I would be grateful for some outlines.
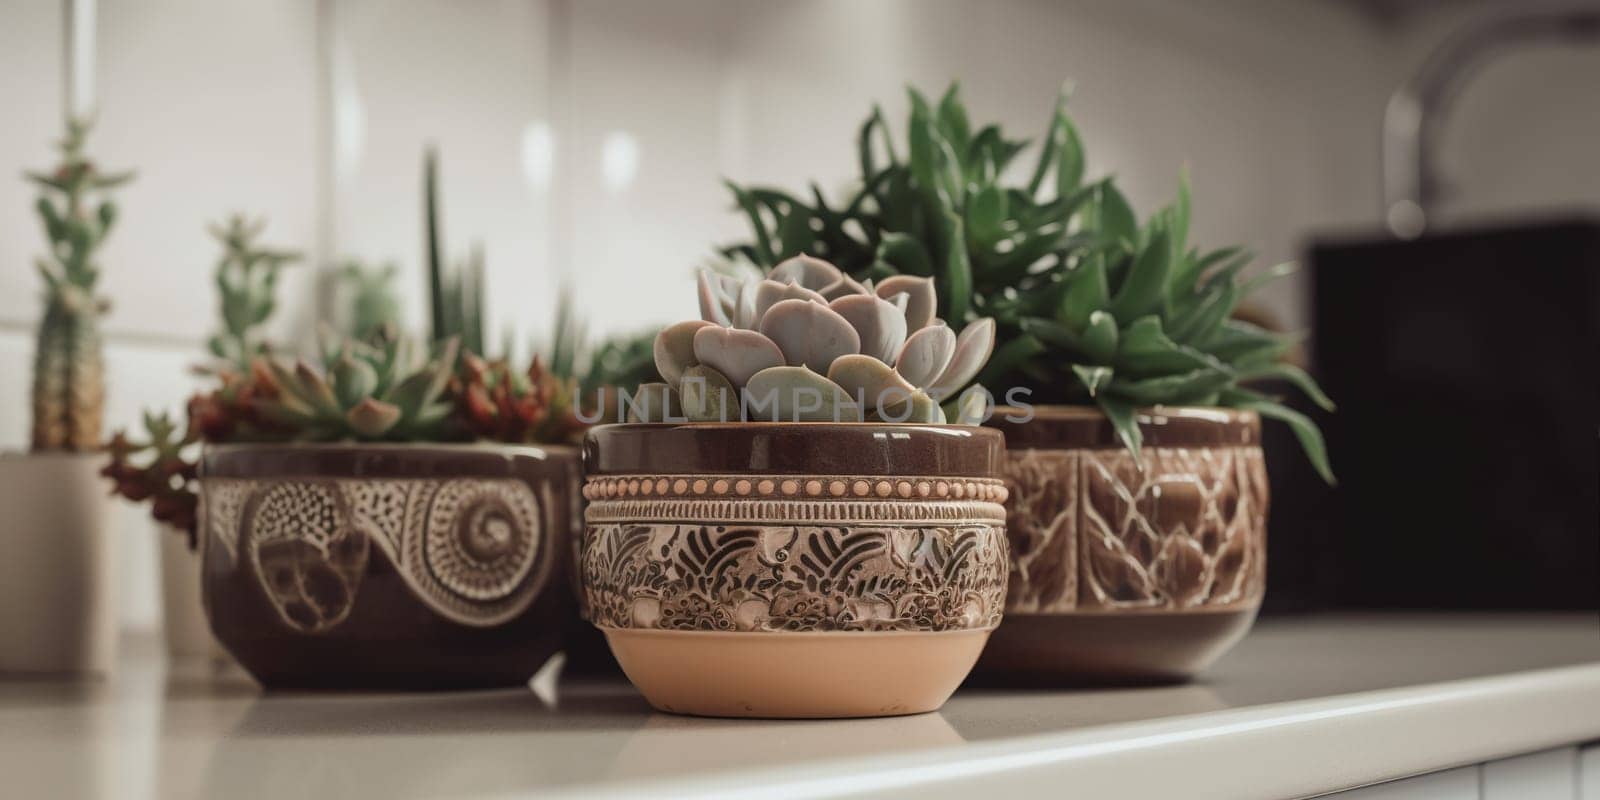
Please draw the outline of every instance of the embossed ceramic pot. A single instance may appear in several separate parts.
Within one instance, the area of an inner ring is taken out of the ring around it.
[[[854,423],[613,424],[590,430],[585,446],[587,525],[580,547],[580,578],[585,616],[603,631],[625,673],[656,708],[670,712],[717,716],[796,717],[858,717],[921,713],[939,708],[970,670],[1002,611],[1006,575],[1001,436],[997,431],[963,426]]]
[[[426,444],[212,445],[202,455],[200,526],[203,602],[213,633],[243,667],[268,688],[358,688],[437,689],[523,685],[560,646],[562,625],[574,609],[570,580],[572,524],[580,467],[577,448]]]
[[[974,679],[988,683],[1133,683],[1184,680],[1204,669],[1245,635],[1257,613],[1264,592],[1268,485],[1260,442],[1260,421],[1254,413],[1212,408],[1157,408],[1140,411],[1144,466],[1141,471],[1099,411],[1082,407],[1040,406],[1029,422],[1007,422],[1002,408],[988,424],[1005,433],[1011,573],[1004,622],[991,639]]]

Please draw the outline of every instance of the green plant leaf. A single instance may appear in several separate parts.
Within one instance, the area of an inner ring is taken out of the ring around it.
[[[957,154],[966,153],[971,142],[970,125],[966,110],[959,97],[959,83],[953,81],[942,98],[937,111],[937,117],[939,130],[943,137],[951,146]]]
[[[1220,326],[1231,314],[1237,302],[1238,286],[1230,282],[1208,290],[1201,301],[1191,309],[1174,318],[1168,328],[1169,335],[1176,341],[1203,349],[1211,342]]]
[[[990,125],[980,130],[973,138],[966,153],[964,173],[969,183],[986,185],[994,182],[1022,149],[1026,146],[1025,142],[1009,141],[1004,138],[998,126]]]
[[[1081,182],[1083,171],[1083,154],[1081,142],[1066,110],[1070,92],[1065,86],[1058,94],[1039,159],[1028,184],[1027,192],[1030,196],[1037,195],[1046,175],[1054,171],[1057,181],[1057,192],[1059,196],[1064,196],[1073,191]]]
[[[1081,331],[1088,324],[1090,316],[1095,312],[1110,308],[1110,294],[1103,253],[1095,253],[1087,258],[1066,276],[1068,286],[1057,317],[1064,325],[1075,331]]]
[[[811,228],[812,213],[804,206],[797,203],[792,205],[787,216],[783,217],[779,227],[779,237],[781,250],[776,257],[778,261],[803,253],[810,249],[815,237]]]
[[[1284,363],[1276,363],[1253,368],[1241,374],[1239,379],[1246,381],[1261,379],[1278,379],[1289,383],[1305,394],[1317,405],[1325,411],[1332,412],[1336,410],[1336,406],[1311,376],[1298,366]]]
[[[988,386],[997,386],[999,378],[1046,351],[1045,345],[1035,336],[1026,333],[1014,337],[1009,341],[995,349],[987,363],[976,379],[976,383]]]
[[[438,200],[438,161],[436,149],[430,144],[425,150],[424,174],[425,247],[426,251],[430,306],[431,338],[437,339],[447,335],[448,327],[447,312],[444,306],[445,292],[442,235],[440,227]]]
[[[1222,267],[1235,272],[1254,259],[1252,254],[1240,247],[1229,247],[1210,252],[1201,257],[1195,258],[1187,257],[1174,272],[1170,282],[1169,296],[1175,304],[1189,298],[1194,294],[1200,279],[1206,271],[1219,264],[1231,265],[1234,261],[1239,263],[1237,267],[1226,266]]]
[[[1172,208],[1170,231],[1171,241],[1174,253],[1174,262],[1176,263],[1178,254],[1183,253],[1186,249],[1191,216],[1191,188],[1188,168],[1184,167],[1180,172],[1177,198]]]
[[[1117,352],[1118,338],[1118,330],[1115,317],[1104,311],[1093,311],[1081,335],[1082,349],[1091,362],[1097,364],[1110,364]]]
[[[1062,141],[1058,147],[1057,174],[1056,182],[1058,195],[1067,196],[1080,188],[1085,171],[1085,159],[1083,147],[1077,130],[1065,112],[1065,104],[1063,100],[1059,113],[1058,123],[1062,131]]]
[[[880,106],[874,105],[872,114],[863,125],[858,136],[858,156],[863,177],[878,174],[872,147],[872,135],[874,130],[878,131],[885,151],[891,165],[898,163]]]
[[[1153,312],[1160,308],[1168,286],[1171,263],[1171,255],[1169,235],[1163,225],[1153,233],[1149,242],[1135,260],[1133,266],[1111,301],[1110,310],[1117,319],[1133,319]]]
[[[1142,434],[1138,426],[1138,417],[1135,405],[1124,400],[1103,393],[1095,398],[1097,405],[1110,421],[1118,437],[1133,456],[1136,468],[1142,471],[1144,467],[1142,456]]]
[[[939,133],[933,116],[922,96],[914,90],[910,90],[913,110],[909,125],[911,173],[924,193],[936,197],[932,205],[954,208],[963,198],[963,179],[950,146]]]
[[[1105,366],[1071,364],[1070,368],[1091,397],[1098,397],[1102,389],[1113,380],[1113,372],[1112,368]]]
[[[1242,370],[1271,363],[1279,358],[1292,344],[1290,338],[1266,330],[1247,322],[1229,319],[1216,329],[1204,350],[1225,363],[1233,364]]]
[[[988,250],[1007,235],[1004,225],[1008,217],[1007,199],[1005,192],[995,185],[989,183],[972,196],[966,208],[967,234],[975,249]]]
[[[1124,379],[1120,376],[1107,388],[1107,392],[1141,405],[1168,404],[1172,405],[1193,404],[1213,395],[1231,383],[1234,379],[1230,373],[1212,368],[1202,368],[1190,372],[1131,380]]]
[[[1149,315],[1140,318],[1121,332],[1115,362],[1120,374],[1143,377],[1188,372],[1200,369],[1214,369],[1225,371],[1226,367],[1216,359],[1195,349],[1175,343],[1165,335],[1159,316]]]
[[[1064,348],[1077,352],[1083,352],[1083,344],[1079,335],[1061,323],[1051,320],[1034,317],[1026,317],[1019,320],[1018,325],[1025,332],[1052,346]]]
[[[1298,264],[1294,262],[1285,262],[1274,266],[1244,281],[1240,289],[1240,297],[1246,297],[1265,285],[1282,278],[1290,276],[1299,270]]]
[[[1022,279],[1037,262],[1060,249],[1062,241],[1059,225],[1052,233],[1039,232],[1024,238],[1007,253],[1000,254],[992,250],[977,251],[987,268],[988,284],[998,286],[1011,285]]]
[[[725,185],[734,193],[737,203],[744,212],[756,237],[755,255],[759,258],[756,265],[765,268],[770,268],[776,264],[777,260],[767,228],[754,198],[750,193],[730,181],[724,181]]]
[[[1138,235],[1138,226],[1134,212],[1126,199],[1109,178],[1097,183],[1083,209],[1083,222],[1085,229],[1098,232],[1106,242],[1134,244]]]
[[[947,234],[945,245],[944,267],[941,273],[943,284],[938,296],[942,309],[941,317],[952,323],[960,324],[965,321],[971,302],[973,277],[965,240],[963,221],[954,211],[947,210],[945,214]]]
[[[1221,400],[1222,404],[1245,410],[1255,411],[1263,417],[1277,420],[1288,424],[1317,472],[1329,485],[1337,485],[1327,453],[1326,444],[1319,428],[1309,417],[1255,392],[1244,389],[1234,389],[1223,393]]]

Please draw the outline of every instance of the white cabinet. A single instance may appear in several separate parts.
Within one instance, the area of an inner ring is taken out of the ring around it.
[[[1579,757],[1579,800],[1600,800],[1600,743],[1594,743],[1581,750]]]
[[[1550,750],[1368,786],[1331,795],[1339,800],[1574,800],[1600,800],[1600,742],[1584,748],[1569,747]]]
[[[1482,800],[1570,800],[1577,796],[1577,747],[1568,747],[1499,760],[1483,765]]]
[[[1338,800],[1480,800],[1480,766],[1474,765],[1387,782],[1339,793],[1332,796]]]

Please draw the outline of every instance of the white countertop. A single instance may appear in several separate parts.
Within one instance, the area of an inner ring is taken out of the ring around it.
[[[654,713],[625,683],[556,684],[547,673],[528,690],[416,695],[262,695],[240,674],[208,675],[196,664],[166,668],[157,641],[132,639],[115,678],[97,683],[0,682],[0,768],[10,797],[386,798],[536,794],[637,796],[643,788],[658,794],[747,796],[756,786],[777,797],[915,792],[920,797],[1000,797],[1020,788],[1056,787],[1077,796],[1298,797],[1600,737],[1600,623],[1592,616],[1382,615],[1264,620],[1242,644],[1196,684],[1160,688],[1070,691],[961,690],[941,712],[902,718],[844,721],[762,721],[694,719]]]

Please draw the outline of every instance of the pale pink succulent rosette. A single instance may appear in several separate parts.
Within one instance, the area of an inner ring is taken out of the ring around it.
[[[958,336],[936,313],[938,299],[932,278],[897,274],[877,284],[855,281],[827,261],[799,254],[779,264],[764,278],[744,279],[703,270],[699,277],[701,318],[668,326],[656,337],[653,356],[664,383],[643,385],[635,421],[659,421],[679,414],[692,421],[731,421],[758,419],[777,421],[884,421],[932,423],[976,423],[989,399],[986,392],[964,392],[994,349],[995,325],[988,317],[969,323]],[[955,419],[948,418],[941,403],[959,398]]]

